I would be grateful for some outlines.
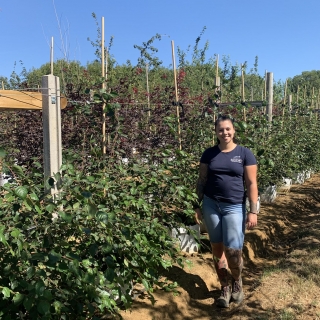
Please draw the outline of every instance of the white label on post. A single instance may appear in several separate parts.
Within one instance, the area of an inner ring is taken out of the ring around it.
[[[51,104],[56,104],[56,96],[51,96]]]

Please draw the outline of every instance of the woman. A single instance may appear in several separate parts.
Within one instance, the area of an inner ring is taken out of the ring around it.
[[[211,244],[215,268],[221,285],[221,294],[217,301],[218,307],[228,307],[231,299],[238,304],[244,299],[241,274],[243,266],[242,251],[246,224],[249,230],[257,225],[257,202],[258,198],[257,179],[257,162],[250,149],[237,145],[234,141],[235,130],[232,117],[226,116],[220,116],[215,123],[215,132],[219,141],[219,144],[204,151],[200,161],[200,170],[196,188],[200,204],[203,199],[202,212],[199,205],[195,205],[195,216],[197,223],[201,223],[202,214],[207,228]],[[250,209],[246,218],[245,205],[246,195],[250,204]],[[232,275],[231,289],[228,282],[228,266]]]

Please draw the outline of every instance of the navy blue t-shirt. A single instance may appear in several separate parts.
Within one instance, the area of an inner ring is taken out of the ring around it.
[[[244,167],[257,164],[256,158],[251,151],[247,148],[237,145],[231,152],[221,152],[218,146],[216,146],[206,149],[202,155],[200,162],[203,163],[208,164],[208,173],[207,180],[204,191],[205,195],[213,199],[223,202],[238,204],[244,203],[245,199],[244,180]]]

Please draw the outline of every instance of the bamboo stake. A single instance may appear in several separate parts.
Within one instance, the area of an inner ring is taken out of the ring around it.
[[[102,17],[101,24],[101,74],[104,79],[105,77],[105,62],[104,37],[104,17]],[[103,103],[102,106],[102,153],[104,158],[106,154],[106,115],[104,111],[105,107],[105,103]],[[102,89],[104,89],[106,88],[106,84],[104,80],[102,84]]]
[[[245,102],[245,94],[244,79],[244,72],[243,67],[245,66],[241,64],[241,71],[242,87],[241,85],[242,91],[241,89],[242,93],[242,98],[241,96],[242,102]],[[243,118],[245,122],[246,120],[246,109],[244,105],[243,110]]]
[[[216,66],[216,78],[219,77],[219,72],[218,74],[219,66],[218,68],[219,58],[219,54],[217,55]]]
[[[148,72],[148,68],[149,66],[147,62],[146,64],[146,81],[147,95],[148,111],[148,124],[150,121],[151,113],[150,108],[150,104],[149,87]],[[151,127],[148,128],[151,130]]]
[[[51,73],[53,76],[53,56],[54,50],[53,52],[54,48],[54,39],[55,38],[51,37],[51,44],[50,57]]]
[[[264,100],[267,100],[267,70],[265,70],[265,74],[264,87]]]
[[[299,101],[299,86],[298,84],[297,91],[297,95],[296,99],[297,105],[298,107]]]
[[[314,93],[315,95],[314,91],[314,87],[313,86],[312,91],[311,105],[311,109],[315,108],[314,107]]]
[[[242,93],[241,98],[243,102],[245,101],[245,97],[244,84],[244,72],[243,67],[245,66],[241,64],[241,77],[242,81],[241,90]]]
[[[306,84],[304,87],[304,93],[303,98],[305,103],[306,95]]]
[[[173,68],[174,76],[175,93],[176,103],[176,109],[177,119],[178,131],[179,149],[182,150],[181,135],[180,123],[179,106],[178,89],[177,84],[176,65],[174,47],[174,42],[173,40],[171,41],[172,53]]]
[[[2,90],[5,90],[4,86],[4,82],[2,80]]]
[[[286,101],[287,89],[287,80],[286,78],[284,93],[284,105],[286,105]]]

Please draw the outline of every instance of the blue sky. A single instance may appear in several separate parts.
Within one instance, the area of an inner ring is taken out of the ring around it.
[[[201,48],[207,39],[210,46],[207,55],[208,59],[216,54],[229,56],[232,64],[248,61],[248,68],[253,67],[255,55],[259,57],[259,74],[264,74],[265,70],[274,73],[274,79],[283,81],[288,77],[292,77],[304,71],[318,70],[320,61],[320,17],[320,0],[271,0],[267,1],[255,0],[118,0],[111,1],[103,0],[27,0],[0,0],[0,75],[9,77],[16,61],[16,72],[21,72],[20,59],[26,69],[36,68],[49,61],[50,57],[49,41],[53,35],[55,44],[55,59],[64,57],[63,46],[69,60],[79,60],[83,65],[95,59],[94,50],[87,38],[96,39],[97,32],[92,12],[96,14],[99,24],[103,15],[105,19],[105,36],[107,43],[112,35],[115,41],[110,51],[120,65],[129,59],[134,65],[139,55],[138,50],[133,48],[133,44],[140,44],[158,33],[163,35],[162,40],[154,43],[159,50],[157,56],[163,61],[163,65],[168,67],[171,63],[171,40],[184,51],[189,45],[193,46],[203,27],[207,27],[200,44]]]

